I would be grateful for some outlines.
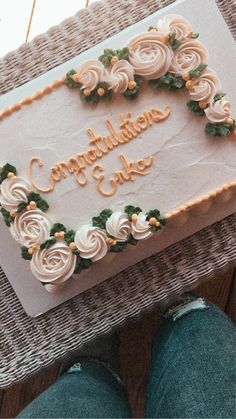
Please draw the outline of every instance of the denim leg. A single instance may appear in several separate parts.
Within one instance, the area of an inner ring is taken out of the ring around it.
[[[178,309],[170,318],[164,319],[153,340],[152,366],[150,372],[146,404],[146,417],[161,418],[236,418],[236,363],[235,352],[236,336],[235,327],[228,317],[219,309],[213,305],[206,303],[200,298],[200,302],[193,302],[184,307]]]
[[[118,376],[109,369],[102,363],[102,362],[96,361],[85,361],[76,364],[65,373],[48,389],[37,398],[19,414],[18,418],[114,418],[126,418],[130,417],[130,412],[124,388]]]

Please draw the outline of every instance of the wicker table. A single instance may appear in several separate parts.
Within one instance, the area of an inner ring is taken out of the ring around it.
[[[92,339],[109,331],[113,328],[124,324],[127,320],[154,308],[159,303],[174,293],[193,288],[199,283],[207,279],[218,269],[225,269],[231,264],[236,264],[236,213],[225,219],[174,245],[162,252],[143,261],[46,314],[36,319],[29,318],[24,312],[4,273],[0,267],[0,294],[1,298],[0,313],[0,386],[5,387],[25,379],[43,366],[49,366]],[[4,93],[24,83],[58,65],[165,6],[173,2],[173,0],[110,0],[93,4],[44,34],[37,37],[31,42],[20,47],[17,51],[10,53],[0,61],[0,92]],[[234,0],[218,0],[217,2],[234,36],[236,35],[236,5]]]

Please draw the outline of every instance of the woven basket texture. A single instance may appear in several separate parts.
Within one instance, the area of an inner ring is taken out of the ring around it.
[[[4,388],[27,378],[42,368],[51,365],[67,356],[94,338],[106,333],[153,308],[172,295],[194,287],[200,282],[210,278],[215,270],[225,269],[231,264],[236,264],[236,213],[219,222],[172,246],[158,254],[143,261],[36,319],[29,318],[24,312],[4,273],[0,267],[0,387]],[[108,0],[104,2],[93,3],[88,9],[82,10],[59,25],[50,29],[47,33],[37,36],[33,41],[23,45],[0,60],[0,90],[2,94],[23,84],[91,47],[153,13],[159,9],[174,2],[171,0]],[[236,38],[236,4],[234,0],[218,0],[217,3],[232,33]]]

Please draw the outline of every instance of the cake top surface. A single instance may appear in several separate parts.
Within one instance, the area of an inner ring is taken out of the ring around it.
[[[169,13],[165,10],[131,27],[51,72],[19,89],[13,94],[15,101],[33,94],[67,72],[67,85],[59,79],[49,93],[44,90],[43,98],[32,99],[18,110],[4,116],[0,122],[1,150],[2,163],[10,162],[18,170],[17,178],[3,180],[2,189],[10,192],[8,186],[17,183],[21,195],[33,189],[49,204],[49,209],[43,219],[39,208],[31,208],[34,223],[44,223],[43,243],[55,222],[81,233],[73,239],[82,256],[95,261],[105,256],[108,243],[101,248],[100,243],[107,239],[102,236],[95,250],[90,248],[86,257],[84,238],[86,226],[92,226],[92,219],[108,208],[115,214],[106,226],[106,234],[115,241],[122,242],[121,231],[132,232],[123,211],[127,205],[142,208],[144,214],[157,207],[165,217],[190,203],[204,199],[215,191],[235,182],[236,176],[235,149],[236,143],[233,136],[236,87],[233,82],[236,63],[235,47],[231,35],[223,23],[217,8],[208,0],[207,7],[211,8],[212,20],[198,5],[196,14],[192,13],[193,2],[181,2]],[[207,121],[211,130],[228,129],[227,136],[210,137],[205,129]],[[16,238],[26,220],[25,212],[17,225],[15,221],[11,227],[12,236]],[[75,257],[68,253],[66,274],[69,278],[75,269]],[[11,200],[1,199],[2,207],[9,212],[15,209]],[[149,219],[140,219],[146,227],[145,234],[150,230]],[[2,100],[7,106],[12,98],[11,93]],[[39,261],[31,270],[37,276]],[[222,26],[223,32],[216,30],[217,22]],[[173,83],[174,89],[166,89],[167,83]],[[113,93],[110,101],[101,100]],[[54,244],[58,249],[61,245],[60,241]],[[126,100],[134,93],[134,100]],[[34,242],[30,236],[29,247]],[[40,280],[49,280],[40,275]],[[223,56],[219,60],[219,50]]]

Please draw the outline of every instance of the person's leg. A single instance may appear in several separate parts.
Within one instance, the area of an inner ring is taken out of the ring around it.
[[[236,418],[236,409],[235,402],[236,388],[235,327],[228,317],[217,307],[200,299],[194,301],[169,309],[160,327],[157,331],[153,341],[152,366],[150,372],[146,403],[146,417],[161,418]]]
[[[38,397],[18,415],[19,418],[112,418],[126,418],[130,417],[130,411],[124,387],[115,368],[112,367],[117,365],[118,353],[118,346],[114,342],[115,335],[112,337],[96,343],[93,351],[90,350],[90,355],[99,355],[100,360],[94,358],[88,359],[82,358],[78,361],[64,373],[60,377],[52,386]]]

